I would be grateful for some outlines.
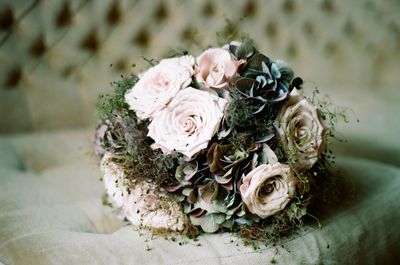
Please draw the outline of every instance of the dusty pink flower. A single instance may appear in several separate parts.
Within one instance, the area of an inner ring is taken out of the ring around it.
[[[214,93],[189,87],[178,93],[176,97],[169,103],[167,107],[154,117],[148,128],[149,129],[148,136],[152,138],[155,142],[152,146],[154,148],[160,148],[166,154],[170,153],[174,150],[185,155],[189,158],[201,150],[207,147],[208,143],[218,130],[222,119],[225,106],[227,101]]]
[[[125,100],[131,109],[135,111],[139,119],[153,118],[154,115],[165,107],[176,95],[180,90],[189,86],[192,80],[194,60],[195,59],[191,56],[186,55],[181,57],[165,59],[163,60],[157,65],[151,68],[144,73],[134,87],[125,94]]]
[[[229,81],[236,73],[239,62],[232,58],[230,53],[226,49],[220,48],[210,48],[202,53],[197,59],[198,68],[198,72],[196,77],[198,82],[202,84],[208,88],[217,88],[221,89],[227,87]]]
[[[277,117],[275,125],[281,141],[287,151],[289,156],[293,158],[295,164],[300,167],[305,168],[311,168],[317,161],[326,145],[326,135],[329,129],[329,125],[321,116],[314,105],[309,102],[294,89],[290,95],[288,100],[282,107]]]
[[[296,181],[290,170],[289,166],[278,163],[272,164],[262,164],[251,171],[243,178],[243,182],[240,187],[240,191],[243,201],[250,212],[264,218],[271,216],[284,209],[295,193],[296,187]]]

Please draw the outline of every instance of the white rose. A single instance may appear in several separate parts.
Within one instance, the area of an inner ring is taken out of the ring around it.
[[[328,124],[322,118],[314,105],[309,102],[294,89],[290,95],[288,101],[283,106],[278,114],[275,126],[284,147],[287,151],[290,158],[294,160],[294,164],[304,168],[310,168],[315,164],[325,147],[326,135],[329,128]]]
[[[152,146],[153,149],[160,148],[164,153],[168,154],[174,150],[185,155],[189,158],[201,150],[207,147],[209,141],[218,130],[223,114],[224,109],[227,102],[226,100],[211,92],[199,90],[190,87],[179,92],[175,98],[171,101],[165,109],[155,116],[148,128],[148,136],[152,138],[155,142]]]
[[[126,199],[127,199],[128,193],[126,186],[124,182],[125,174],[123,168],[114,162],[112,160],[113,156],[109,153],[105,153],[101,161],[101,170],[104,172],[103,179],[107,196],[109,201],[114,207],[119,208],[123,207]]]
[[[104,173],[103,179],[108,197],[109,201],[116,210],[121,218],[126,217],[134,226],[147,227],[153,229],[161,229],[171,231],[182,231],[188,222],[187,218],[183,213],[180,203],[172,198],[164,191],[159,189],[157,185],[143,181],[135,181],[135,183],[131,183],[124,173],[123,167],[112,161],[113,155],[107,152],[103,157],[101,163],[101,168]]]
[[[222,48],[212,48],[203,52],[197,59],[198,68],[198,72],[196,78],[199,83],[201,83],[208,88],[227,88],[229,80],[236,74],[237,68],[240,63],[231,57],[231,55],[226,49]]]
[[[272,164],[264,164],[257,167],[251,171],[243,178],[243,182],[240,188],[242,199],[250,212],[264,218],[271,216],[285,208],[287,204],[295,194],[296,188],[296,181],[290,170],[289,166],[278,163]]]
[[[134,87],[125,94],[125,100],[131,109],[135,111],[139,119],[151,118],[159,111],[163,109],[180,90],[189,86],[192,81],[191,78],[194,72],[193,66],[194,64],[194,57],[186,55],[181,57],[175,58],[164,59],[157,65],[151,68],[144,73]]]
[[[189,220],[183,213],[182,207],[178,201],[173,199],[162,190],[157,185],[143,181],[135,183],[124,206],[124,213],[126,217],[133,225],[143,227],[172,231],[180,231],[184,230]]]

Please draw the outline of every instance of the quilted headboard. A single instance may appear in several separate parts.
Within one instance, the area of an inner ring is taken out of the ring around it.
[[[94,104],[98,94],[110,90],[109,82],[118,79],[120,75],[143,70],[148,64],[140,56],[158,59],[173,53],[175,48],[197,52],[210,45],[217,45],[219,37],[215,33],[232,34],[245,31],[264,52],[274,58],[285,58],[306,81],[313,82],[322,87],[354,86],[377,91],[397,85],[400,60],[400,1],[361,0],[357,1],[315,0],[310,1],[294,0],[273,1],[261,0],[240,1],[140,0],[135,1],[113,0],[92,1],[88,0],[61,1],[49,0],[1,0],[0,8],[0,133],[7,133],[90,126],[95,123]]]

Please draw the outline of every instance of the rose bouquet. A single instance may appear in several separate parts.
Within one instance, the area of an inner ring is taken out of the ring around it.
[[[327,152],[327,138],[332,135],[331,125],[333,117],[323,106],[300,94],[303,82],[284,61],[272,59],[261,53],[249,42],[232,42],[224,47],[206,49],[197,59],[187,53],[155,63],[151,61],[152,67],[138,76],[132,75],[114,83],[115,94],[101,96],[99,103],[101,122],[96,133],[96,151],[101,157],[101,167],[104,173],[105,194],[104,201],[115,209],[119,215],[134,225],[157,231],[175,231],[188,234],[202,232],[235,231],[246,237],[261,239],[287,230],[302,224],[302,219],[307,213],[307,207],[312,196],[312,188],[315,179],[324,174],[329,163]]]

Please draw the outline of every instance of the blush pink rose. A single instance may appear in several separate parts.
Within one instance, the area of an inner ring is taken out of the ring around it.
[[[218,130],[221,122],[227,101],[216,94],[211,92],[189,87],[180,91],[177,95],[167,106],[167,107],[154,117],[148,128],[148,136],[152,138],[155,142],[152,146],[153,150],[159,148],[166,154],[168,154],[175,150],[175,151],[183,154],[190,158],[203,149],[207,147],[208,143]]]
[[[155,114],[164,108],[176,95],[180,90],[189,86],[192,81],[192,76],[194,72],[193,66],[194,64],[194,57],[186,55],[181,57],[165,59],[155,66],[146,71],[132,89],[125,94],[125,100],[131,109],[135,111],[138,118],[141,119],[153,118]]]
[[[197,59],[198,68],[198,72],[196,78],[198,82],[202,84],[208,88],[216,88],[220,89],[227,88],[229,80],[236,74],[237,68],[240,63],[232,58],[231,54],[225,49],[221,48],[210,48],[202,53]]]

